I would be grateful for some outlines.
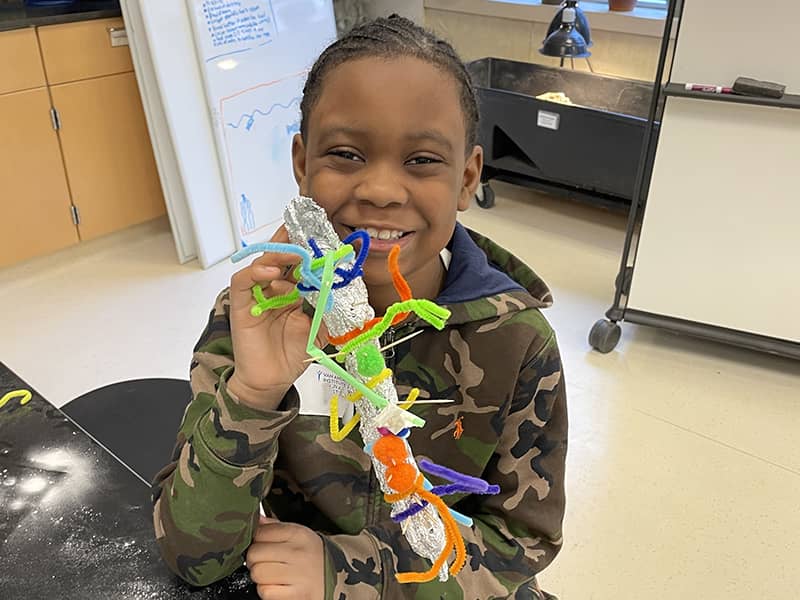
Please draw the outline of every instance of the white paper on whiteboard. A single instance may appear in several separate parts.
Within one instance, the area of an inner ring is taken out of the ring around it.
[[[202,70],[231,212],[239,244],[249,244],[267,240],[280,223],[284,206],[298,192],[291,165],[291,143],[300,126],[300,102],[307,73],[317,56],[336,36],[335,22],[331,0],[187,0],[191,9],[196,43]]]

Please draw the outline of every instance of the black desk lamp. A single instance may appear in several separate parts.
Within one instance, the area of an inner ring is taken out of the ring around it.
[[[539,52],[544,55],[560,58],[562,68],[566,58],[570,58],[574,67],[574,58],[586,58],[590,68],[593,72],[591,64],[588,60],[592,53],[587,49],[592,45],[591,32],[588,21],[584,13],[578,6],[578,0],[565,0],[561,9],[557,12],[548,29],[547,35],[542,47]]]

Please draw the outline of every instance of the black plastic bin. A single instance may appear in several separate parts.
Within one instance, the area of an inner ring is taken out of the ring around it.
[[[628,207],[632,199],[648,114],[654,87],[652,82],[625,79],[496,58],[483,58],[468,64],[468,68],[478,92],[481,112],[479,140],[485,151],[485,165],[482,181],[498,178],[610,206]],[[568,105],[537,99],[540,94],[562,91],[575,105]],[[488,208],[494,201],[488,199],[480,204]]]

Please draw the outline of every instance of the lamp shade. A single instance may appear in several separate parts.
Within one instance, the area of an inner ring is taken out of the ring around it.
[[[583,11],[578,5],[578,0],[566,0],[563,7],[558,11],[548,27],[546,37],[548,37],[560,28],[563,20],[563,13],[566,7],[575,9],[575,28],[583,37],[586,42],[587,48],[593,45],[591,30],[588,19]]]
[[[575,9],[567,7],[562,11],[563,15],[560,27],[547,36],[539,52],[544,55],[548,56],[566,58],[585,58],[592,55],[588,50],[588,45],[585,39],[577,30],[575,26]]]

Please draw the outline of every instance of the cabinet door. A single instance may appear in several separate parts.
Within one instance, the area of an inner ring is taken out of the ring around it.
[[[35,30],[30,28],[0,33],[0,86],[0,94],[28,89],[41,87],[45,85],[45,78]]]
[[[60,115],[61,128],[59,133],[73,201],[80,213],[79,232],[83,240],[91,239],[165,214],[165,206],[144,114],[134,73],[115,75],[51,87],[53,102]]]
[[[133,67],[130,51],[127,45],[113,46],[112,41],[112,30],[124,29],[123,19],[111,18],[39,27],[38,32],[43,60],[49,84],[52,85],[130,71]]]
[[[45,88],[0,95],[0,201],[0,266],[51,252],[79,242],[78,234],[72,218],[69,193],[57,137],[51,122],[49,96]]]

